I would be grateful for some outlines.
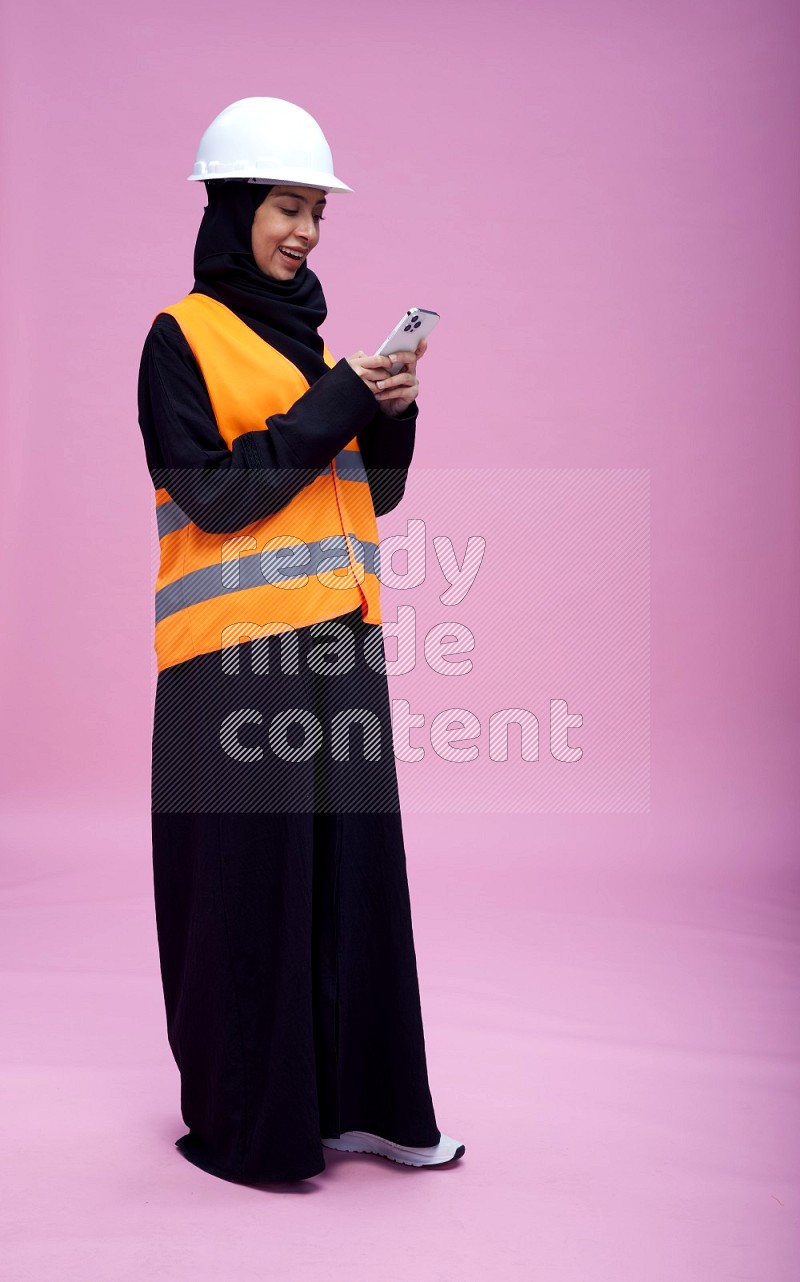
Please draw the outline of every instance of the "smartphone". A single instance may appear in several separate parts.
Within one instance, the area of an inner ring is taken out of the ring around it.
[[[440,319],[440,314],[427,309],[413,308],[407,311],[375,354],[380,355],[391,355],[396,352],[407,351],[416,351],[419,342],[429,335]],[[403,362],[396,362],[387,371],[387,375],[394,375],[403,368]]]

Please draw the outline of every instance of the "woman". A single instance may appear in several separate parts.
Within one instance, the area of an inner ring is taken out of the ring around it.
[[[392,738],[381,621],[375,517],[399,503],[414,448],[418,355],[404,352],[401,372],[386,376],[395,358],[355,355],[335,362],[318,331],[327,314],[323,292],[306,259],[318,242],[327,193],[351,190],[334,176],[330,151],[316,121],[300,108],[277,99],[255,98],[232,104],[210,125],[201,142],[193,179],[205,182],[208,199],[195,245],[193,291],[157,315],[144,343],[139,380],[139,419],[155,493],[161,559],[156,588],[157,685],[153,733],[152,822],[156,922],[169,1042],[180,1072],[182,1114],[189,1131],[175,1142],[186,1158],[210,1173],[251,1184],[309,1178],[325,1169],[323,1148],[373,1152],[410,1165],[438,1165],[463,1155],[464,1145],[439,1132],[430,1096]]]

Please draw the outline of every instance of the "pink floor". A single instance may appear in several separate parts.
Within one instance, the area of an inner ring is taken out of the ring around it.
[[[440,1127],[467,1143],[463,1161],[441,1171],[407,1170],[377,1157],[330,1155],[325,1174],[301,1184],[260,1191],[221,1181],[194,1168],[172,1146],[181,1132],[177,1072],[166,1042],[151,899],[147,815],[7,814],[2,826],[14,869],[3,890],[3,1277],[19,1282],[156,1279],[387,1279],[546,1279],[550,1282],[713,1282],[732,1279],[778,1282],[798,1276],[798,895],[791,876],[792,816],[766,807],[763,816],[741,811],[733,802],[725,815],[688,801],[668,820],[650,815],[408,816],[405,825],[431,1084]],[[63,871],[53,874],[54,848]]]

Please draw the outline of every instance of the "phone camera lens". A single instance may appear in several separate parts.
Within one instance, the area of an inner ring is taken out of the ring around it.
[[[413,329],[413,325],[412,324],[408,324],[404,326],[404,332],[409,332]]]

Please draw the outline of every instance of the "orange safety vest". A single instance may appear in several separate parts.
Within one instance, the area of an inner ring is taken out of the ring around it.
[[[155,648],[159,671],[198,655],[220,651],[244,641],[338,617],[360,607],[364,622],[381,624],[377,523],[366,473],[355,435],[323,471],[280,510],[231,533],[204,532],[181,510],[166,488],[156,488],[155,499],[161,561],[155,587]],[[164,309],[176,319],[201,369],[219,430],[229,449],[236,437],[276,414],[285,413],[310,385],[299,369],[220,302],[197,292]],[[336,363],[325,345],[324,360],[330,368]]]

